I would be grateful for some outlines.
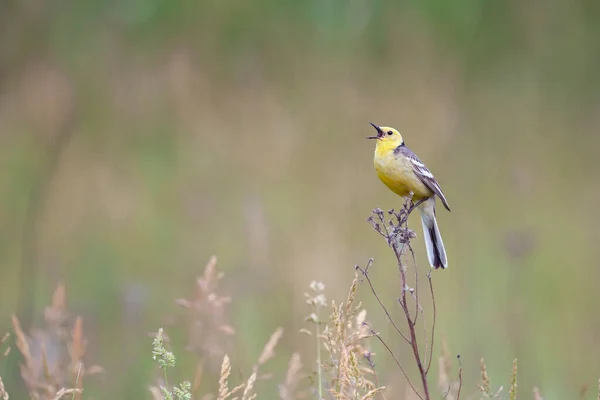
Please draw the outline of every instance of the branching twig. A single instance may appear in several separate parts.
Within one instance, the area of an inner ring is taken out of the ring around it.
[[[376,232],[384,238],[395,254],[400,277],[401,293],[397,300],[403,312],[408,330],[408,335],[403,334],[376,292],[368,274],[372,262],[372,258],[364,270],[358,266],[356,267],[366,279],[377,301],[396,330],[411,348],[414,359],[417,365],[423,388],[423,397],[417,393],[422,400],[430,400],[430,395],[427,377],[432,362],[436,312],[435,299],[432,282],[431,273],[427,274],[428,281],[433,304],[433,319],[431,331],[431,347],[429,343],[427,325],[423,308],[420,302],[419,291],[419,273],[414,252],[409,241],[416,236],[414,232],[408,228],[407,221],[412,211],[422,203],[423,199],[415,203],[409,198],[398,213],[391,209],[388,213],[391,217],[388,221],[382,209],[375,209],[369,221]],[[412,256],[412,265],[414,269],[414,289],[409,286],[408,281],[407,267],[402,258],[407,247]],[[419,347],[415,326],[420,314],[422,314],[425,349],[423,356]],[[403,368],[383,339],[371,329],[372,334],[378,338],[395,360],[413,390],[415,389]],[[414,314],[411,313],[407,298],[407,290],[415,302]]]
[[[405,370],[391,349],[378,333],[375,332],[372,328],[367,322],[363,322],[364,325],[368,327],[372,335],[378,339],[392,357],[401,371],[405,377],[408,383],[418,397],[422,400],[424,400],[411,381]]]
[[[375,297],[382,308],[395,329],[402,337],[410,345],[410,340],[405,336],[396,324],[389,312],[385,306],[382,302],[375,289],[372,283],[368,274],[368,268],[372,263],[374,259],[370,259],[367,265],[364,270],[358,265],[354,267],[361,272],[361,273],[366,279]]]
[[[405,314],[409,329],[410,337],[410,341],[416,363],[420,374],[426,400],[430,399],[427,378],[420,354],[414,325],[406,301],[406,274],[401,259],[402,252],[397,250],[397,246],[393,246],[397,257],[401,278],[403,288],[401,298],[400,304]]]

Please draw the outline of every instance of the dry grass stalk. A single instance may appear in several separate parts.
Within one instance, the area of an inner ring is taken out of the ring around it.
[[[384,388],[374,384],[369,377],[374,375],[371,366],[361,361],[365,359],[365,355],[373,355],[366,346],[364,339],[371,337],[370,331],[365,321],[366,317],[366,310],[362,309],[360,303],[356,304],[356,297],[358,281],[358,275],[355,275],[348,294],[347,300],[339,305],[332,301],[332,312],[330,318],[331,325],[325,325],[321,339],[324,347],[329,355],[329,361],[324,364],[324,369],[330,376],[328,391],[337,399],[351,399],[366,400],[371,399]]]
[[[100,366],[94,366],[87,368],[83,368],[83,359],[85,355],[86,343],[83,332],[83,320],[79,317],[75,318],[74,328],[70,329],[72,319],[66,308],[66,290],[64,284],[59,284],[54,292],[51,305],[46,308],[44,314],[45,325],[43,329],[32,330],[31,334],[26,334],[21,328],[19,321],[16,316],[12,316],[12,321],[17,348],[23,357],[23,363],[21,367],[21,375],[33,400],[57,399],[71,393],[73,399],[80,399],[82,388],[83,376],[95,374],[104,371]]]
[[[8,392],[6,390],[3,382],[1,376],[0,379],[0,399],[3,400],[8,400],[9,398]],[[10,336],[11,335],[7,332],[0,340],[0,347],[5,343]],[[0,358],[5,357],[7,356],[10,351],[10,346],[7,346],[0,356]]]
[[[286,376],[284,383],[280,384],[278,388],[279,390],[279,395],[281,400],[292,400],[298,397],[296,393],[298,382],[304,377],[301,373],[302,365],[299,353],[293,353],[293,354],[289,361]]]
[[[513,363],[513,367],[511,376],[511,380],[509,392],[509,399],[512,400],[516,400],[517,390],[517,359],[514,359]]]
[[[325,286],[322,282],[312,281],[310,285],[310,293],[305,293],[306,303],[312,307],[313,311],[309,316],[305,318],[306,321],[314,324],[316,344],[316,365],[317,369],[316,373],[317,387],[317,394],[319,399],[322,399],[323,395],[323,377],[321,353],[321,328],[322,322],[320,318],[320,311],[327,306],[327,301],[324,292]],[[308,330],[304,329],[300,331],[312,336],[312,333]]]
[[[492,390],[484,359],[482,357],[480,366],[481,374],[481,381],[478,387],[480,391],[485,399],[500,399],[500,395],[504,389],[501,385],[495,393]],[[515,359],[513,363],[513,368],[511,376],[511,385],[510,387],[511,393],[509,393],[510,399],[516,399],[517,377],[517,368],[516,364],[517,360]],[[510,397],[514,395],[516,397]]]
[[[5,389],[4,384],[1,377],[0,378],[0,398],[3,400],[9,400],[9,396]]]
[[[263,365],[269,360],[275,356],[275,348],[277,344],[281,338],[283,334],[283,328],[278,327],[271,336],[269,340],[265,346],[258,360],[257,366]]]
[[[175,303],[187,309],[188,344],[187,350],[198,354],[194,384],[189,386],[192,393],[197,395],[204,370],[204,359],[202,355],[207,354],[210,362],[214,362],[216,355],[222,354],[217,400],[237,399],[234,395],[243,390],[241,399],[250,400],[257,396],[253,393],[256,381],[267,379],[271,376],[263,374],[259,376],[259,368],[275,356],[275,349],[283,334],[283,328],[277,328],[270,337],[263,349],[247,380],[243,383],[231,389],[229,387],[229,379],[231,375],[231,362],[225,351],[224,337],[235,334],[235,330],[226,321],[226,306],[232,302],[230,297],[221,295],[218,291],[219,284],[225,274],[217,270],[217,259],[213,255],[206,266],[202,275],[196,279],[195,291],[193,296],[188,299],[177,299]],[[160,384],[149,387],[149,391],[155,399],[164,399],[164,388],[167,384],[165,376],[165,386]],[[201,398],[206,399],[215,397],[208,394]],[[174,355],[173,362],[169,367],[174,367]],[[178,390],[174,386],[173,390]]]
[[[218,291],[220,282],[225,275],[217,270],[217,260],[214,255],[206,265],[202,275],[197,278],[193,296],[187,299],[182,298],[176,299],[176,303],[187,310],[186,321],[188,339],[187,350],[199,354],[208,355],[210,364],[214,369],[218,368],[218,364],[224,355],[227,346],[226,337],[235,334],[235,330],[227,322],[226,316],[227,312],[227,306],[231,301],[230,297],[221,295]]]
[[[245,385],[244,392],[243,390],[242,400],[251,400],[255,399],[257,395],[252,393],[257,376],[257,372],[253,372],[248,379]]]
[[[257,362],[253,367],[252,373],[246,382],[241,400],[253,400],[257,395],[252,393],[254,388],[255,383],[258,378],[259,367],[263,365],[275,356],[275,348],[277,345],[283,334],[283,328],[278,327],[271,336],[265,345]],[[266,376],[260,376],[264,379],[268,379]]]
[[[196,278],[193,294],[188,298],[180,298],[175,300],[176,304],[184,308],[186,312],[184,322],[187,332],[187,343],[186,350],[196,355],[197,359],[194,377],[189,390],[196,396],[201,388],[201,383],[205,370],[205,366],[209,366],[209,371],[216,371],[219,364],[225,355],[225,351],[229,344],[227,337],[235,334],[235,330],[226,322],[227,306],[231,301],[230,296],[224,296],[219,293],[219,285],[225,274],[217,270],[217,259],[213,255],[206,265],[201,275]],[[160,387],[167,383],[161,381],[165,378],[158,378],[157,384],[148,388],[154,397],[164,398]]]
[[[14,331],[16,338],[16,344],[17,348],[23,356],[24,360],[24,365],[21,367],[28,370],[32,370],[32,365],[33,363],[31,353],[29,347],[29,342],[26,337],[20,326],[18,319],[13,315],[11,318]]]
[[[492,398],[491,385],[489,377],[487,373],[487,371],[485,363],[484,358],[481,358],[480,363],[481,378],[481,382],[479,386],[480,391],[488,398]]]
[[[229,358],[226,354],[223,360],[219,382],[219,387],[218,400],[225,400],[228,396],[229,391],[228,386],[228,379],[231,372],[231,368]]]

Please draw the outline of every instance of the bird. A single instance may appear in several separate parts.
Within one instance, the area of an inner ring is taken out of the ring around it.
[[[436,195],[440,199],[445,208],[450,211],[449,205],[439,184],[431,172],[412,150],[406,147],[402,136],[397,129],[389,127],[382,127],[370,122],[377,132],[377,135],[367,137],[367,139],[377,140],[374,155],[374,166],[380,180],[393,192],[402,197],[408,197],[412,192],[412,200],[417,204],[420,212],[425,242],[429,263],[435,269],[448,267],[447,257],[436,219]]]

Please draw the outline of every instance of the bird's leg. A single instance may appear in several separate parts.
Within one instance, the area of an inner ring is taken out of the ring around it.
[[[411,212],[425,201],[427,200],[427,198],[423,198],[416,202],[417,203],[412,202],[412,206],[407,210],[407,218],[409,214],[410,215]]]

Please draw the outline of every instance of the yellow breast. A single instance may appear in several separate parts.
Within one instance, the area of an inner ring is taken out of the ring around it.
[[[394,148],[378,144],[375,151],[374,160],[374,165],[379,178],[389,189],[400,196],[406,196],[413,191],[413,200],[419,200],[425,197],[430,197],[434,193],[413,173],[413,167],[410,160],[402,156],[398,156],[394,154]]]

